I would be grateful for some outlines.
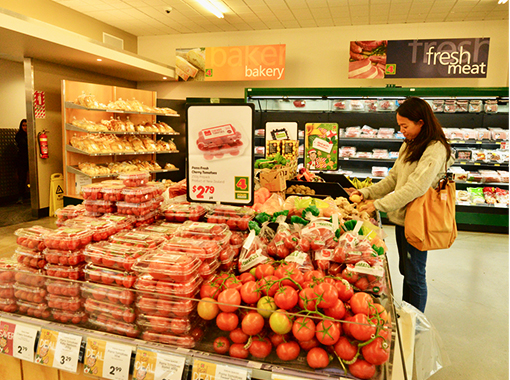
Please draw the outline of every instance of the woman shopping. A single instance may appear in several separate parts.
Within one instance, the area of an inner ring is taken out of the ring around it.
[[[445,171],[454,161],[451,155],[451,148],[447,141],[441,126],[428,103],[420,98],[410,97],[396,110],[396,119],[405,140],[400,149],[398,158],[387,176],[379,182],[369,187],[358,190],[348,189],[350,196],[357,195],[368,202],[361,208],[370,212],[377,210],[387,213],[389,220],[395,224],[396,238],[399,255],[399,271],[404,276],[403,287],[403,300],[411,304],[424,313],[427,299],[426,267],[427,251],[420,251],[407,242],[404,229],[406,207],[408,203],[425,194],[430,187],[436,187],[440,178],[444,175]]]
[[[27,188],[29,168],[28,151],[27,119],[22,119],[19,126],[19,129],[16,134],[15,139],[18,149],[17,171],[18,173],[18,199],[17,203],[22,204],[25,193]]]

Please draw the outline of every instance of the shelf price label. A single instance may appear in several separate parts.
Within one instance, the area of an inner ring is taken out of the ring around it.
[[[76,373],[78,364],[79,355],[82,338],[81,336],[60,332],[59,331],[58,336],[55,348],[54,354],[53,367],[59,369],[65,370],[71,372]]]
[[[192,376],[192,380],[246,380],[248,377],[248,370],[244,368],[223,365],[217,364],[195,359],[193,365]]]
[[[34,354],[35,340],[39,329],[35,327],[24,325],[16,325],[13,340],[13,356],[20,359],[32,362],[34,361]]]
[[[131,359],[131,354],[133,350],[132,346],[107,341],[91,337],[90,336],[87,340],[84,361],[84,373],[89,375],[101,377],[114,380],[127,380],[129,376],[129,372]]]
[[[181,380],[186,360],[185,356],[180,356],[138,348],[135,360],[133,380]]]
[[[13,356],[13,351],[15,350],[13,342],[13,339],[16,327],[16,324],[4,321],[0,321],[0,353],[7,354],[5,355]]]
[[[39,339],[37,350],[35,356],[35,363],[51,367],[53,366],[53,364],[55,353],[55,349],[59,334],[59,332],[43,328],[42,327]]]

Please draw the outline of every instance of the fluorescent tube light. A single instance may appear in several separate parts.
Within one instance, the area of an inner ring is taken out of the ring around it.
[[[210,1],[206,0],[197,0],[202,6],[219,18],[224,18],[224,16],[222,12],[213,5]]]
[[[499,0],[498,3],[499,4],[505,4],[509,1],[507,0]]]

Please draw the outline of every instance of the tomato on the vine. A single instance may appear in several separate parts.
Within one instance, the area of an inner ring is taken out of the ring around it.
[[[219,294],[221,291],[219,284],[218,284],[213,281],[209,282],[204,282],[201,287],[200,292],[200,298],[212,298],[217,299]]]
[[[245,334],[241,328],[236,328],[230,332],[229,337],[232,342],[235,343],[243,344],[247,342],[249,338],[249,335]]]
[[[232,357],[244,359],[248,358],[249,354],[248,350],[244,348],[244,344],[235,343],[230,346],[229,353],[229,355]]]
[[[354,292],[353,288],[352,287],[348,281],[341,279],[343,280],[338,280],[335,285],[338,291],[339,299],[345,302],[349,301],[352,296],[353,296]]]
[[[334,346],[335,353],[342,359],[346,361],[350,361],[354,358],[357,353],[357,346],[350,341],[347,337],[343,336],[342,335]]]
[[[291,341],[287,342],[283,342],[279,344],[276,348],[276,353],[278,357],[280,360],[289,361],[297,359],[299,355],[300,351],[300,347],[298,343],[294,341]]]
[[[289,286],[284,286],[279,288],[276,293],[274,297],[274,301],[278,308],[286,310],[289,310],[296,306],[298,302],[298,295],[297,291],[293,288]]]
[[[218,296],[218,300],[219,304],[218,305],[219,309],[225,312],[232,312],[236,311],[241,303],[241,296],[238,290],[232,288],[228,288],[220,293]]]
[[[380,365],[384,363],[389,359],[390,351],[390,335],[388,330],[381,329],[379,333],[380,337],[376,337],[373,341],[366,345],[362,347],[361,351],[363,356],[366,361],[372,364],[376,365]]]
[[[263,294],[266,295],[273,297],[278,289],[280,284],[279,285],[278,278],[273,275],[269,275],[259,280],[259,286],[261,289]]]
[[[360,313],[355,315],[351,318],[352,322],[353,322],[349,328],[350,334],[356,339],[362,341],[366,341],[370,339],[374,335],[376,331],[376,327],[373,321],[369,321],[367,315]]]
[[[298,343],[303,350],[308,351],[313,348],[316,347],[318,347],[320,344],[315,336],[310,340],[308,341],[298,341]]]
[[[300,317],[293,322],[292,332],[295,338],[299,341],[308,341],[315,337],[316,326],[312,319],[308,317]]]
[[[266,357],[270,354],[272,349],[272,345],[269,339],[268,338],[254,337],[249,348],[249,353],[256,358],[261,359],[265,358]]]
[[[244,333],[248,335],[256,335],[260,333],[264,327],[264,318],[257,311],[251,311],[246,314],[242,320],[241,324],[241,328]]]
[[[238,325],[239,321],[237,314],[228,312],[222,312],[217,315],[216,319],[216,323],[219,329],[225,331],[231,331],[235,329]]]
[[[305,309],[311,311],[315,311],[316,309],[317,300],[317,296],[313,288],[306,287],[308,288],[303,288],[299,293],[299,306],[303,309]]]
[[[349,302],[352,310],[355,315],[361,313],[367,315],[372,315],[375,310],[374,302],[373,301],[372,296],[367,293],[363,292],[359,292],[354,294],[351,298]]]
[[[341,327],[338,322],[334,322],[330,320],[323,320],[317,324],[316,329],[316,337],[321,344],[330,346],[335,344],[338,340],[340,336],[341,332]]]
[[[374,377],[376,369],[375,365],[371,364],[364,360],[358,359],[353,364],[349,365],[349,372],[354,376],[360,379],[370,379],[373,375]]]
[[[275,270],[271,264],[260,264],[256,267],[255,274],[255,275],[257,279],[261,279],[268,276],[272,276],[273,275]]]
[[[315,281],[324,278],[325,276],[323,272],[318,270],[313,270],[311,271],[307,271],[309,272],[305,273],[304,278],[305,281]]]
[[[244,283],[243,284],[240,292],[243,303],[244,302],[247,304],[251,304],[255,303],[260,299],[261,295],[261,290],[258,289],[259,285],[254,281],[251,280]]]
[[[324,310],[325,315],[326,315],[335,319],[342,319],[344,316],[346,311],[344,303],[339,299],[337,299],[335,304],[332,306]]]
[[[315,369],[324,368],[328,366],[330,361],[328,353],[322,348],[318,347],[314,347],[309,350],[307,356],[307,362],[310,367]]]
[[[313,288],[318,297],[319,302],[317,306],[321,308],[326,309],[335,305],[338,299],[338,290],[331,284],[326,282],[322,282]]]
[[[214,340],[213,345],[214,351],[219,354],[224,354],[228,352],[229,352],[230,346],[230,341],[225,337],[218,337]]]

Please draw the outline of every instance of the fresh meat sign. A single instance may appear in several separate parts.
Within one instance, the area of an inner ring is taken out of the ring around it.
[[[488,68],[489,38],[470,38],[464,39],[395,40],[385,41],[350,41],[350,50],[349,78],[356,79],[395,78],[486,78]]]

